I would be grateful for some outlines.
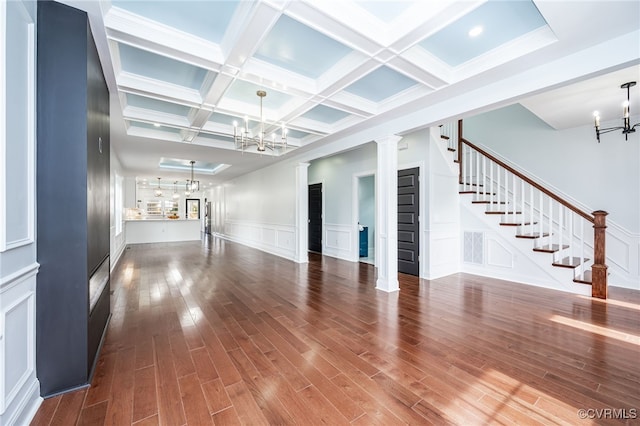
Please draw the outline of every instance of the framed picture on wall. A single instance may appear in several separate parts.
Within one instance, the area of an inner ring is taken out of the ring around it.
[[[187,219],[200,219],[200,199],[186,199],[186,215]]]

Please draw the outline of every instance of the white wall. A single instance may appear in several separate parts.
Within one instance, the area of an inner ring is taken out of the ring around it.
[[[35,227],[35,58],[35,34],[36,2],[0,2],[0,347],[0,425],[17,425],[28,424],[41,403],[39,382],[36,377],[35,354],[35,332],[36,276],[39,266],[36,260]]]
[[[296,175],[295,164],[283,161],[240,177],[210,191],[213,212],[212,223],[215,233],[234,241],[294,260],[296,235],[295,217],[296,207]],[[270,161],[265,157],[265,162]]]

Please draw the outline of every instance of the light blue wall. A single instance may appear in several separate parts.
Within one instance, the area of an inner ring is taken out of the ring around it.
[[[464,137],[473,143],[489,148],[533,177],[537,177],[591,210],[604,210],[609,213],[608,220],[635,234],[640,233],[640,132],[631,135],[627,142],[619,131],[603,135],[600,144],[596,142],[593,126],[586,126],[556,131],[520,104],[516,104],[464,120]],[[618,126],[620,122],[601,123],[603,127]]]

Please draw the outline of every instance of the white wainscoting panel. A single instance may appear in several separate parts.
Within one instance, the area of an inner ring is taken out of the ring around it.
[[[514,256],[510,249],[499,242],[499,241],[493,238],[489,238],[486,244],[487,250],[487,265],[492,266],[511,269],[514,267]]]
[[[24,416],[35,411],[42,400],[39,396],[39,386],[35,372],[35,304],[36,276],[39,265],[35,263],[9,276],[0,279],[0,424],[18,424]]]
[[[446,276],[460,271],[460,237],[456,222],[455,226],[443,227],[445,226],[437,226],[437,229],[424,231],[421,245],[426,245],[426,261],[421,261],[421,266],[424,272],[421,277],[428,279],[434,279]]]
[[[325,223],[324,226],[323,249],[323,254],[334,257],[350,261],[354,261],[353,256],[353,251],[352,242],[354,237],[353,234],[353,226],[348,224],[329,224]]]
[[[287,225],[268,223],[263,223],[232,221],[228,220],[225,222],[224,233],[219,235],[229,240],[276,255],[295,261],[295,248],[296,234],[294,225]]]

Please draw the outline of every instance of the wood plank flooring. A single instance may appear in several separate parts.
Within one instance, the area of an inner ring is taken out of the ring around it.
[[[36,425],[289,425],[498,424],[639,424],[640,412],[640,292],[612,288],[607,302],[550,290],[462,274],[430,281],[400,274],[400,292],[388,294],[375,290],[375,267],[312,254],[308,265],[301,265],[255,250],[211,237],[202,242],[130,246],[112,275],[112,317],[91,387],[45,400],[31,424]],[[580,419],[581,408],[589,418]]]

